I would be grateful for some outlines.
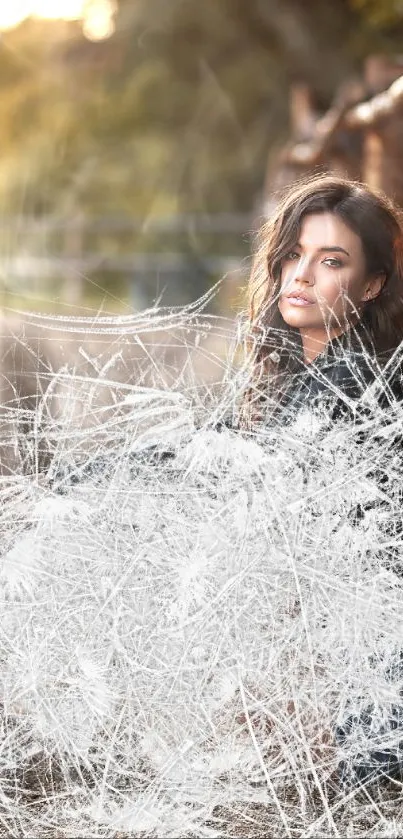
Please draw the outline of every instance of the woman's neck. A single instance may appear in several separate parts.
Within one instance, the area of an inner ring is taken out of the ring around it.
[[[327,331],[323,329],[314,329],[300,330],[304,356],[304,360],[306,364],[311,364],[324,350],[328,343],[348,330],[350,326],[345,327],[347,328],[337,327],[331,330]]]
[[[343,327],[341,326],[326,330],[325,328],[310,329],[300,330],[304,358],[305,364],[310,364],[315,360],[317,356],[321,354],[329,343],[335,338],[349,331],[353,328],[353,331],[362,324],[361,318],[355,317]]]

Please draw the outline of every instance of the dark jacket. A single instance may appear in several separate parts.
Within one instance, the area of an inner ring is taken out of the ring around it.
[[[348,332],[329,342],[323,352],[310,364],[305,364],[302,358],[297,358],[296,371],[290,376],[288,385],[280,401],[277,418],[282,423],[287,424],[295,420],[302,410],[320,410],[323,418],[331,425],[336,422],[351,422],[356,428],[355,438],[358,443],[362,443],[369,432],[374,443],[383,436],[386,426],[394,420],[394,410],[403,400],[402,353],[390,351],[378,356],[364,326],[359,325]],[[390,483],[390,471],[386,462],[382,464],[378,462],[368,477],[375,479],[383,494],[383,500],[377,506],[387,506]],[[403,461],[403,430],[394,430],[384,449],[395,456],[400,453]],[[403,563],[396,548],[385,557],[385,565],[403,575]],[[351,521],[361,520],[370,505],[358,505],[351,512]],[[403,530],[400,520],[387,525],[394,528],[393,533],[385,531],[385,536],[399,536]],[[403,484],[398,490],[398,497],[403,508]],[[367,420],[366,430],[361,430],[361,424]]]
[[[397,353],[389,352],[379,357],[364,330],[359,328],[330,342],[312,364],[305,365],[301,358],[280,401],[280,421],[287,423],[294,421],[302,409],[320,409],[331,423],[346,420],[358,425],[358,443],[366,432],[359,432],[361,421],[377,415],[377,422],[369,425],[372,435],[393,419],[393,406],[403,400],[402,365]],[[372,705],[357,713],[348,714],[335,730],[336,743],[350,751],[348,745],[361,732],[374,746],[361,755],[356,753],[352,760],[343,760],[339,767],[340,777],[348,785],[379,781],[383,776],[403,780],[403,690],[401,705],[392,707],[382,730],[386,741],[394,731],[398,745],[392,748],[382,748],[382,733],[378,730],[378,741],[372,736],[374,716],[379,713]],[[376,481],[383,491],[383,499],[378,506],[387,505],[389,476],[386,463],[383,468],[376,465]],[[385,555],[385,565],[400,576],[403,572],[401,552],[397,548]],[[393,441],[388,441],[388,449],[403,456],[403,434],[393,431]],[[403,652],[397,658],[394,672],[386,675],[393,681],[403,680]],[[358,504],[351,512],[352,521],[356,522],[365,515],[365,508]],[[387,524],[394,529],[393,536],[402,535],[402,522]],[[399,494],[403,502],[403,486]]]
[[[293,371],[289,377],[287,387],[280,400],[279,408],[281,420],[287,423],[293,420],[301,409],[312,408],[326,409],[329,420],[347,419],[355,421],[366,418],[371,412],[379,408],[386,409],[403,400],[402,363],[392,351],[378,355],[364,327],[358,326],[329,342],[322,353],[311,364],[305,364],[302,357],[302,352],[295,354]],[[371,384],[374,388],[373,397],[367,390]]]

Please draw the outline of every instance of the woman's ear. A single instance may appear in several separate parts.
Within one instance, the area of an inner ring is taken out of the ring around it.
[[[363,298],[362,297],[363,302],[368,302],[374,299],[379,296],[386,281],[386,276],[383,272],[378,274],[372,275],[368,280]]]

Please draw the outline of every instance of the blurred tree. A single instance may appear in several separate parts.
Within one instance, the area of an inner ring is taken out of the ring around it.
[[[324,0],[207,0],[118,0],[115,33],[106,42],[88,42],[77,23],[29,20],[16,29],[3,33],[0,43],[0,200],[4,212],[90,216],[123,213],[144,218],[144,229],[134,242],[134,234],[118,245],[115,237],[105,234],[104,247],[150,250],[160,247],[161,237],[148,231],[147,221],[160,214],[251,211],[259,202],[269,153],[278,149],[287,137],[289,122],[288,90],[292,81],[309,82],[320,110],[328,105],[339,82],[358,71],[366,54],[399,51],[403,30],[403,17],[396,0],[332,0],[331,12]],[[198,255],[208,252],[248,254],[248,241],[223,234],[220,238],[200,234],[191,224],[185,236],[172,237],[164,246]]]

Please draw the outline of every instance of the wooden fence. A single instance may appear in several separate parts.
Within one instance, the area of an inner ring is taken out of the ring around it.
[[[165,302],[169,304],[179,304],[184,297],[183,283],[192,279],[201,285],[238,269],[247,252],[246,236],[252,225],[251,214],[215,214],[179,215],[172,217],[145,219],[116,216],[85,217],[81,214],[68,218],[44,217],[40,218],[20,217],[0,219],[0,289],[23,294],[29,289],[52,294],[56,285],[63,301],[71,305],[79,304],[83,297],[85,282],[108,276],[126,284],[133,301],[140,308],[151,303],[158,284],[169,287]],[[221,248],[224,239],[226,251]],[[161,248],[156,250],[160,238]]]

